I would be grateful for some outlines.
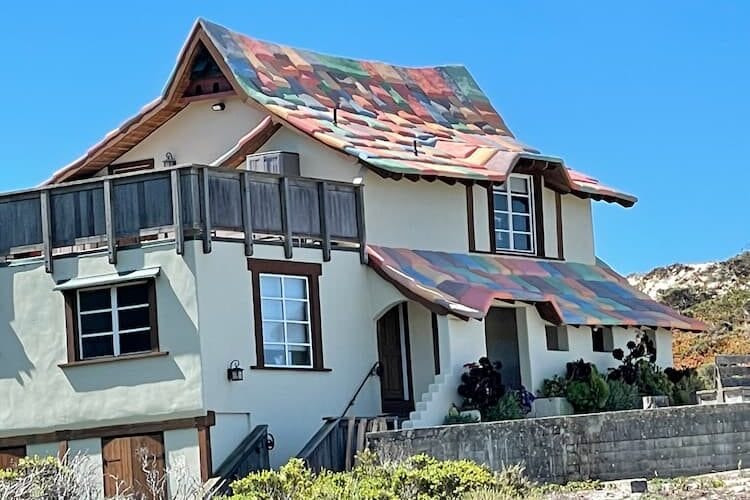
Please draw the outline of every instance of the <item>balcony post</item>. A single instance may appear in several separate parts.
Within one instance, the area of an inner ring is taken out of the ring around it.
[[[209,171],[208,167],[202,167],[200,171],[203,191],[203,196],[201,205],[203,224],[203,233],[202,237],[204,253],[210,253],[212,245],[211,236],[211,222],[210,203],[209,180]]]
[[[366,246],[366,233],[365,222],[364,199],[364,192],[363,185],[355,186],[357,225],[357,230],[360,247],[360,259],[362,264],[367,264],[368,256]]]
[[[288,177],[281,177],[279,183],[282,223],[282,229],[284,237],[284,250],[285,258],[291,259],[293,255],[292,240],[291,213],[289,205],[289,194]]]
[[[322,245],[323,261],[327,262],[331,260],[331,237],[329,227],[327,221],[327,198],[328,184],[324,181],[320,181],[318,185],[319,216],[320,224],[320,231],[322,238]]]
[[[105,227],[107,243],[108,259],[109,263],[116,265],[117,261],[116,236],[115,231],[114,216],[112,206],[112,192],[110,179],[105,179],[103,182],[104,206]]]
[[[245,171],[240,174],[240,183],[242,207],[242,217],[244,238],[245,256],[253,256],[253,239],[252,216],[252,200],[250,178],[249,173]]]
[[[52,248],[52,236],[50,220],[51,220],[50,201],[50,194],[48,189],[44,189],[40,193],[41,226],[43,246],[43,254],[45,269],[47,273],[53,273]]]
[[[180,171],[175,169],[170,172],[173,223],[175,236],[175,248],[178,255],[184,255],[184,234],[182,220],[181,188],[180,181]]]

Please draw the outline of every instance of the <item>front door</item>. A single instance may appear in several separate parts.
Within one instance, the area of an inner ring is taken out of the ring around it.
[[[403,352],[408,340],[403,327],[404,321],[402,305],[393,307],[380,318],[377,323],[377,335],[380,370],[379,369],[381,391],[382,409],[384,413],[394,414],[405,417],[414,409],[413,401],[408,389],[409,367]]]
[[[504,308],[492,307],[485,318],[485,330],[487,355],[491,362],[498,361],[502,363],[501,375],[503,384],[510,389],[519,389],[521,385],[521,373],[520,366],[518,332],[516,320],[516,310],[512,308]]]

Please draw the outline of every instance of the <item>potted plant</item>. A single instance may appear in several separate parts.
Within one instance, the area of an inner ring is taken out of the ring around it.
[[[538,396],[533,402],[530,417],[543,417],[569,415],[574,413],[574,409],[566,398],[566,390],[567,380],[559,375],[555,375],[550,379],[544,379],[541,390],[538,392]]]

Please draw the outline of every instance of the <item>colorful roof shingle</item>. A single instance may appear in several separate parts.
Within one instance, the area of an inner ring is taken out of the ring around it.
[[[447,66],[412,68],[326,55],[253,39],[202,19],[199,24],[206,32],[235,79],[247,95],[289,124],[329,146],[353,156],[372,167],[391,174],[427,176],[480,181],[502,182],[520,158],[538,159],[562,165],[562,160],[541,155],[539,151],[518,142],[465,67]],[[568,187],[578,195],[617,202],[629,207],[636,201],[635,197],[603,185],[593,178],[561,167]]]
[[[450,313],[461,317],[481,319],[486,315],[494,300],[517,301],[535,304],[542,318],[551,322],[571,325],[660,327],[690,331],[702,331],[707,328],[702,322],[679,314],[631,287],[626,280],[604,265],[589,265],[569,262],[547,261],[489,255],[473,255],[391,248],[369,245],[368,250],[370,267],[409,297],[442,314]]]

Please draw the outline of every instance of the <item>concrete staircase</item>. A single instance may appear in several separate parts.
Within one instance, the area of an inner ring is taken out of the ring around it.
[[[440,374],[435,376],[433,382],[428,386],[428,390],[422,395],[421,400],[415,404],[415,410],[409,414],[409,419],[403,422],[402,429],[418,428],[434,426],[443,424],[444,419],[447,414],[451,404],[460,404],[460,398],[457,393],[457,388],[460,381],[461,373],[451,373],[449,374]]]

